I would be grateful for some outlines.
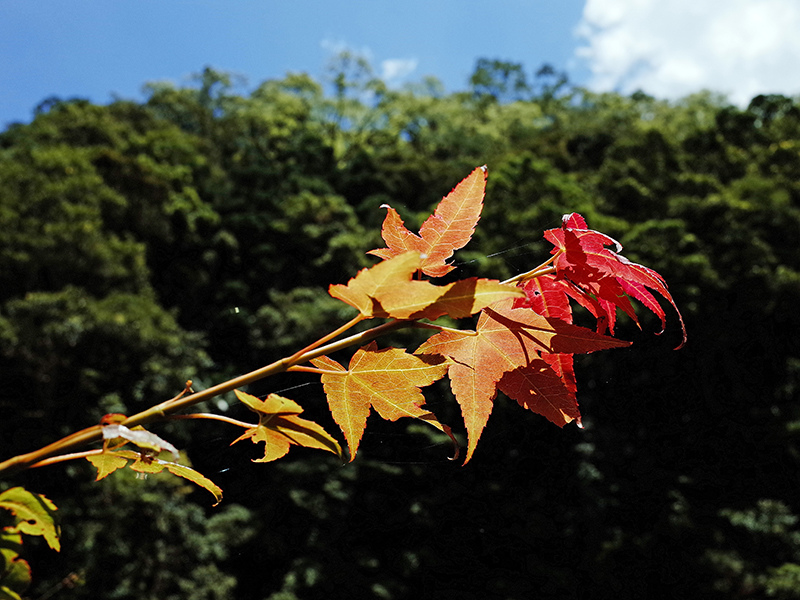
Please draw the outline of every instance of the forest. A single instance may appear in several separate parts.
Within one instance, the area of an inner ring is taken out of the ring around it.
[[[547,259],[550,247],[541,235],[573,211],[623,245],[626,257],[662,273],[685,321],[689,342],[679,351],[680,329],[673,312],[664,333],[658,317],[640,310],[641,329],[621,314],[616,337],[634,342],[630,347],[575,358],[583,426],[558,427],[500,397],[470,463],[452,462],[450,440],[420,423],[372,420],[353,463],[300,447],[278,462],[261,464],[252,445],[228,446],[236,434],[217,423],[168,421],[154,429],[186,452],[195,468],[224,488],[225,499],[214,507],[208,493],[166,473],[143,478],[121,471],[95,483],[96,472],[85,460],[28,470],[0,480],[0,491],[20,485],[55,501],[63,532],[59,554],[37,539],[25,540],[24,555],[34,574],[27,598],[146,600],[361,598],[389,599],[660,598],[800,598],[800,99],[774,95],[756,96],[745,109],[707,91],[671,103],[643,94],[591,93],[548,66],[529,73],[522,64],[481,58],[464,91],[447,92],[434,77],[397,90],[387,87],[363,60],[342,54],[322,79],[296,73],[246,89],[234,76],[206,67],[190,85],[147,84],[143,101],[117,100],[102,106],[80,98],[43,100],[30,123],[10,124],[0,136],[0,460],[40,447],[111,414],[136,412],[177,394],[189,379],[198,390],[285,356],[353,316],[327,289],[375,262],[366,252],[381,245],[382,204],[391,204],[414,230],[455,184],[480,165],[488,165],[485,207],[472,242],[454,257],[459,276],[505,279]],[[313,419],[337,434],[318,381],[290,372],[251,387],[255,395],[288,390]],[[446,385],[426,390],[427,406],[462,435],[461,417]],[[223,396],[206,408],[236,417],[248,411]],[[418,344],[415,331],[399,331],[396,345]]]

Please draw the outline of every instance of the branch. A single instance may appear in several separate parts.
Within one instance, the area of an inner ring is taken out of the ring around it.
[[[188,387],[173,398],[127,418],[119,424],[130,428],[172,418],[173,414],[207,400],[250,384],[261,379],[284,372],[295,365],[307,362],[314,358],[356,345],[361,345],[396,330],[411,326],[416,322],[408,320],[394,320],[320,347],[318,343],[308,346],[306,351],[279,360],[268,365],[201,391],[187,394]],[[7,477],[53,457],[58,458],[102,439],[102,425],[95,425],[69,435],[40,449],[12,457],[0,463],[0,477]],[[363,320],[359,317],[320,339],[323,343]]]

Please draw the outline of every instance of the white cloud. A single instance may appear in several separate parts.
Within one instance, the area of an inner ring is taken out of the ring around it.
[[[416,70],[419,61],[415,59],[394,58],[381,61],[379,77],[389,86],[399,86],[412,73]],[[320,43],[321,48],[331,57],[336,57],[343,53],[348,53],[354,58],[366,60],[371,66],[375,60],[373,51],[368,47],[356,48],[344,41],[325,37]]]
[[[343,53],[348,53],[357,58],[361,58],[371,62],[374,56],[372,51],[369,47],[365,46],[361,48],[357,48],[340,39],[325,38],[320,42],[320,46],[330,57],[335,57]]]
[[[391,86],[399,84],[407,77],[416,70],[418,63],[418,59],[388,59],[381,62],[381,77],[386,84]]]
[[[588,87],[599,91],[616,90],[628,94],[639,89],[658,97],[674,99],[704,89],[725,93],[732,102],[743,105],[760,93],[780,93],[791,95],[800,94],[800,1],[791,0],[588,0],[577,33],[588,44],[577,49],[576,55],[586,62],[591,74]]]

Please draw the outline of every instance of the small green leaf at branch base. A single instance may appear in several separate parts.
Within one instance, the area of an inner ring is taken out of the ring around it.
[[[0,507],[9,510],[14,516],[16,520],[16,525],[5,531],[18,532],[24,534],[44,537],[50,547],[56,551],[60,551],[60,529],[55,519],[56,505],[42,494],[34,494],[21,487],[13,487],[0,494]]]
[[[96,467],[98,471],[96,481],[99,481],[115,471],[126,466],[129,461],[125,458],[121,457],[118,453],[112,452],[102,452],[102,453],[89,456],[86,458],[92,465]]]
[[[22,598],[21,594],[25,592],[31,583],[31,570],[29,564],[18,556],[22,546],[22,536],[18,533],[7,532],[7,528],[0,531],[0,600],[12,599],[16,600]]]

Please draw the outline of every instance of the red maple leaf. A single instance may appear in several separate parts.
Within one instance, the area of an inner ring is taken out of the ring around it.
[[[639,324],[628,296],[636,298],[661,319],[663,331],[666,325],[665,312],[649,290],[657,292],[675,308],[682,328],[682,340],[677,349],[686,343],[686,329],[681,315],[662,276],[652,269],[632,262],[620,254],[622,247],[616,240],[604,234],[587,228],[585,220],[577,212],[564,216],[561,228],[546,231],[545,236],[555,247],[552,252],[555,256],[554,265],[556,269],[555,280],[564,281],[580,290],[586,298],[584,305],[598,318],[598,330],[603,332],[606,328],[613,333],[617,307]],[[567,286],[561,286],[561,290],[567,294]],[[607,247],[614,245],[616,252]]]

